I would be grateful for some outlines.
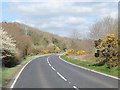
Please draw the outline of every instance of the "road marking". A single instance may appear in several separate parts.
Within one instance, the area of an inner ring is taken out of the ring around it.
[[[47,59],[47,63],[48,63],[51,68],[52,66],[49,61],[49,56]]]
[[[51,64],[48,65],[51,67]]]
[[[48,60],[49,58],[48,56],[47,60],[48,64],[50,64]]]
[[[79,90],[76,86],[73,86],[74,89]]]
[[[67,79],[62,76],[59,72],[56,73],[65,81],[67,81]]]
[[[51,54],[47,54],[45,55],[41,55],[32,59],[22,67],[22,68],[16,77],[12,84],[10,88],[13,88],[19,77],[22,72],[29,63],[37,58],[49,55]]]
[[[119,80],[120,80],[120,78],[110,75],[100,72],[93,70],[80,66],[76,65],[66,61],[59,56],[59,59],[67,63],[72,65],[83,69],[86,70],[96,73],[109,77]]]
[[[67,81],[67,79],[62,76],[59,72],[56,73],[65,81]],[[49,61],[49,57],[48,56],[47,61],[53,70],[56,71],[55,68],[52,67]]]
[[[52,66],[51,68],[55,71],[56,71]]]
[[[65,81],[67,81],[67,79],[58,72],[56,71],[54,67],[53,68],[49,61],[49,57],[48,56],[47,61],[48,63],[51,68],[56,72],[57,72],[58,76],[59,76]],[[73,86],[74,89],[79,90],[76,86]],[[71,84],[71,82],[67,82],[70,84]]]

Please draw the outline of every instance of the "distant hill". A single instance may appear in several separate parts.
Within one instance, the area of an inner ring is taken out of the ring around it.
[[[57,35],[52,34],[47,32],[44,32],[36,28],[34,28],[30,26],[23,24],[22,24],[15,22],[14,23],[8,22],[4,22],[0,23],[1,26],[2,24],[2,28],[10,34],[8,35],[10,35],[16,40],[17,48],[18,48],[20,52],[24,54],[24,50],[22,49],[25,49],[27,46],[28,52],[28,54],[36,50],[33,49],[41,50],[48,49],[52,49],[53,45],[54,45],[58,46],[62,51],[64,48],[68,48],[69,46],[69,44],[71,41],[72,40],[66,37],[61,37]]]
[[[19,49],[20,53],[21,56],[25,54],[25,49],[27,49],[27,54],[29,54],[33,52],[37,54],[40,50],[44,50],[48,49],[49,50],[53,50],[53,46],[55,45],[61,49],[62,52],[65,48],[72,48],[76,50],[82,49],[86,50],[90,50],[92,47],[89,46],[93,43],[92,42],[91,40],[76,40],[65,37],[61,37],[57,35],[46,32],[43,32],[43,31],[36,28],[34,28],[30,26],[23,24],[15,22],[14,23],[12,22],[3,22],[1,23],[0,24],[1,26],[2,24],[3,29],[9,33],[9,35],[11,35],[16,41],[17,48]]]

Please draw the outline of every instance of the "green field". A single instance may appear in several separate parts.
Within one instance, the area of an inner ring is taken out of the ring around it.
[[[96,64],[92,62],[82,61],[80,59],[76,59],[63,55],[62,54],[61,58],[71,63],[81,66],[91,69],[97,71],[111,75],[118,77],[119,75],[118,76],[118,71],[120,71],[120,66],[118,70],[118,67],[110,68],[112,69],[107,68],[107,66],[105,65],[101,66],[97,66],[93,65]]]

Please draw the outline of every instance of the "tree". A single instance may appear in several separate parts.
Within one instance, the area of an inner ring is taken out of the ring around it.
[[[73,30],[70,36],[71,38],[70,45],[69,49],[70,48],[77,50],[79,47],[79,43],[81,40],[80,41],[81,36],[80,38],[80,32],[77,30]]]
[[[17,65],[15,64],[19,64],[19,61],[16,55],[17,53],[16,45],[16,41],[9,35],[8,34],[8,33],[3,30],[1,26],[0,31],[0,36],[1,34],[0,41],[2,42],[0,47],[1,47],[0,53],[1,51],[2,55],[2,64],[7,67],[11,67]]]
[[[21,56],[24,57],[32,52],[28,52],[31,50],[29,49],[33,49],[33,45],[31,40],[29,36],[23,36],[25,35],[22,36],[18,38],[19,42],[17,42],[17,46],[18,46],[21,53]]]
[[[81,37],[80,36],[80,32],[77,30],[73,30],[70,36],[71,38],[75,40],[79,40]]]
[[[90,33],[91,31],[90,36],[91,39],[95,39],[104,38],[105,35],[109,33],[112,33],[116,35],[117,37],[118,31],[118,23],[117,25],[118,21],[117,19],[114,19],[108,16],[108,17],[103,18],[103,19],[96,22],[90,27]]]

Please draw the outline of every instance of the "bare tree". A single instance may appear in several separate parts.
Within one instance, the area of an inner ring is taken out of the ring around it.
[[[70,37],[72,38],[70,44],[70,48],[77,50],[79,47],[80,37],[81,39],[80,35],[80,32],[77,30],[73,30],[71,33]]]
[[[77,30],[73,30],[71,34],[71,38],[77,40],[78,40],[82,37],[80,37],[80,32]]]
[[[90,34],[90,38],[94,39],[103,38],[104,38],[105,35],[109,33],[113,33],[113,34],[117,35],[118,31],[118,28],[117,19],[114,19],[108,16],[108,17],[103,18],[102,20],[98,21],[91,26],[90,29],[91,33]]]

